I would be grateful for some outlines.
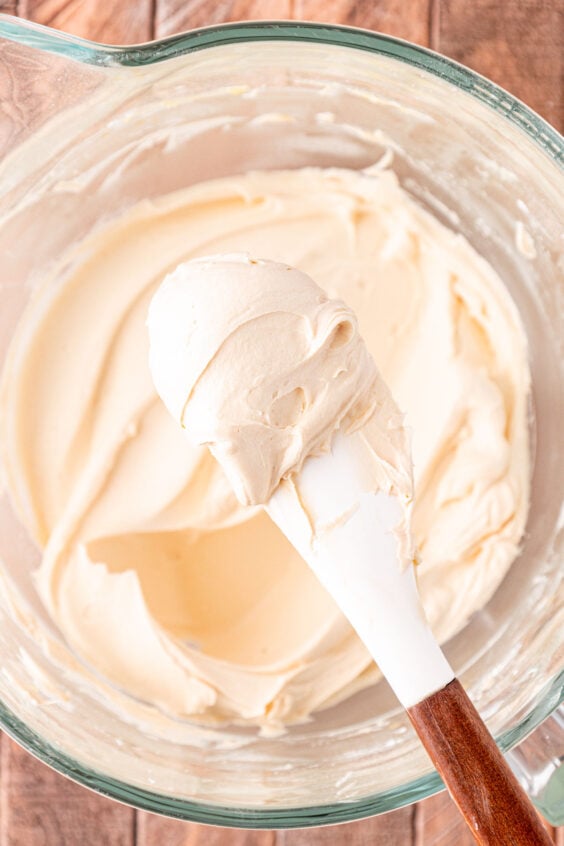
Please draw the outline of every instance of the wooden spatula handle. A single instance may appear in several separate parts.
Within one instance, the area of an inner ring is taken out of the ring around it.
[[[406,710],[422,742],[470,828],[477,843],[486,846],[551,846],[552,841],[533,805],[518,782],[460,683],[456,678],[449,684],[420,703]]]

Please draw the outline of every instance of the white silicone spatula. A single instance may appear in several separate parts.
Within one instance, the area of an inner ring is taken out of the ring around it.
[[[329,452],[306,458],[299,471],[280,481],[264,507],[335,600],[358,633],[402,703],[426,749],[470,827],[476,842],[485,846],[548,846],[552,842],[540,819],[450,667],[427,624],[418,598],[413,565],[400,565],[399,535],[395,534],[405,510],[397,495],[375,490],[370,448],[361,431],[347,434],[335,432]],[[208,442],[205,432],[213,429],[213,451],[234,486],[238,484],[231,460],[235,450],[244,455],[245,466],[257,465],[270,474],[263,460],[268,451],[269,429],[253,422],[257,412],[253,405],[250,425],[236,416],[247,411],[238,401],[238,393],[263,382],[265,349],[258,343],[251,370],[241,377],[237,362],[246,358],[255,335],[245,335],[245,346],[235,346],[236,356],[228,356],[197,400],[193,393],[227,339],[234,337],[242,324],[255,326],[256,315],[261,313],[262,289],[248,275],[269,270],[264,263],[235,256],[200,262],[165,282],[151,307],[149,318],[153,379],[173,416],[183,422],[188,404],[193,405],[191,421],[199,431],[198,442]],[[270,287],[268,309],[287,315],[289,293],[299,291],[300,279],[290,273],[284,288],[287,268],[278,264],[271,272],[281,282]],[[236,419],[216,428],[214,409],[225,411],[224,397],[230,394]],[[271,344],[266,336],[271,369],[283,357],[284,337]],[[263,450],[254,447],[253,432],[261,432]],[[317,287],[312,296],[313,305],[325,301]],[[242,442],[233,447],[225,431]],[[281,436],[276,425],[271,433],[273,439]],[[229,380],[240,378],[241,386]]]
[[[430,630],[420,605],[413,566],[400,567],[395,530],[402,517],[402,506],[396,496],[369,490],[370,480],[364,470],[371,462],[364,439],[357,433],[347,435],[336,433],[329,453],[307,459],[296,483],[281,482],[266,507],[269,514],[336,601],[367,647],[404,707],[409,708],[452,681],[454,674]]]

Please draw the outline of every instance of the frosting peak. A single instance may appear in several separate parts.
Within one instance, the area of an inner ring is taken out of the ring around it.
[[[283,263],[254,259],[245,254],[210,256],[183,263],[168,275],[152,300],[149,311],[150,367],[156,388],[172,415],[181,423],[194,443],[207,445],[223,467],[239,500],[244,504],[266,503],[282,479],[299,470],[307,456],[327,449],[336,428],[354,429],[370,417],[377,401],[378,372],[359,332],[355,315],[342,300],[330,299],[308,275]]]

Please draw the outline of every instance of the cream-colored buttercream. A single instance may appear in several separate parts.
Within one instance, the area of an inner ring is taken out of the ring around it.
[[[370,434],[376,448],[380,447],[384,460],[377,459],[376,485],[388,491],[394,488],[406,501],[412,498],[411,460],[403,420],[360,335],[354,313],[340,300],[330,299],[308,275],[286,264],[240,254],[206,257],[181,264],[164,281],[153,298],[148,315],[150,369],[157,390],[169,410],[195,444],[208,446],[222,467],[242,505],[266,504],[282,479],[298,474],[307,456],[326,452],[337,429],[350,432],[360,429]]]
[[[240,507],[224,474],[206,448],[193,446],[156,397],[148,366],[147,307],[161,279],[183,261],[210,254],[246,252],[292,265],[309,274],[330,297],[342,297],[358,317],[360,331],[411,429],[415,483],[414,532],[420,553],[419,584],[425,609],[437,636],[444,641],[489,599],[516,555],[526,519],[529,485],[527,398],[529,383],[525,337],[514,306],[497,275],[468,245],[409,200],[392,173],[369,174],[313,169],[291,172],[256,173],[202,184],[154,202],[145,202],[99,229],[56,267],[30,305],[15,338],[4,379],[2,444],[10,489],[25,524],[45,553],[37,581],[48,610],[76,651],[118,686],[173,713],[212,722],[226,718],[272,726],[297,720],[373,681],[377,675],[367,652],[316,579],[264,512]]]

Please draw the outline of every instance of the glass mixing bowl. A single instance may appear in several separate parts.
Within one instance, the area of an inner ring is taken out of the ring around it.
[[[487,80],[425,49],[373,33],[337,27],[287,23],[229,25],[200,30],[152,44],[123,48],[93,44],[0,15],[0,69],[5,86],[0,114],[0,356],[5,355],[13,329],[46,266],[97,224],[143,198],[159,195],[204,179],[254,169],[316,165],[361,168],[387,156],[407,191],[448,225],[462,232],[498,271],[518,305],[529,339],[533,386],[531,418],[534,452],[531,511],[521,554],[490,603],[445,647],[449,658],[504,751],[512,748],[559,707],[564,689],[561,501],[564,477],[563,400],[564,143],[561,137],[526,107]],[[392,809],[434,793],[441,784],[385,682],[364,691],[278,737],[261,737],[253,729],[200,727],[172,719],[141,702],[130,702],[131,721],[118,716],[125,693],[106,686],[101,697],[88,682],[88,673],[58,635],[38,601],[32,576],[39,557],[4,493],[0,501],[1,619],[0,722],[22,745],[60,771],[105,794],[149,810],[210,823],[262,828],[303,826],[349,820]],[[557,768],[562,742],[561,722],[544,722],[542,737],[512,754],[514,767],[533,785],[537,803],[555,822],[563,803]]]

